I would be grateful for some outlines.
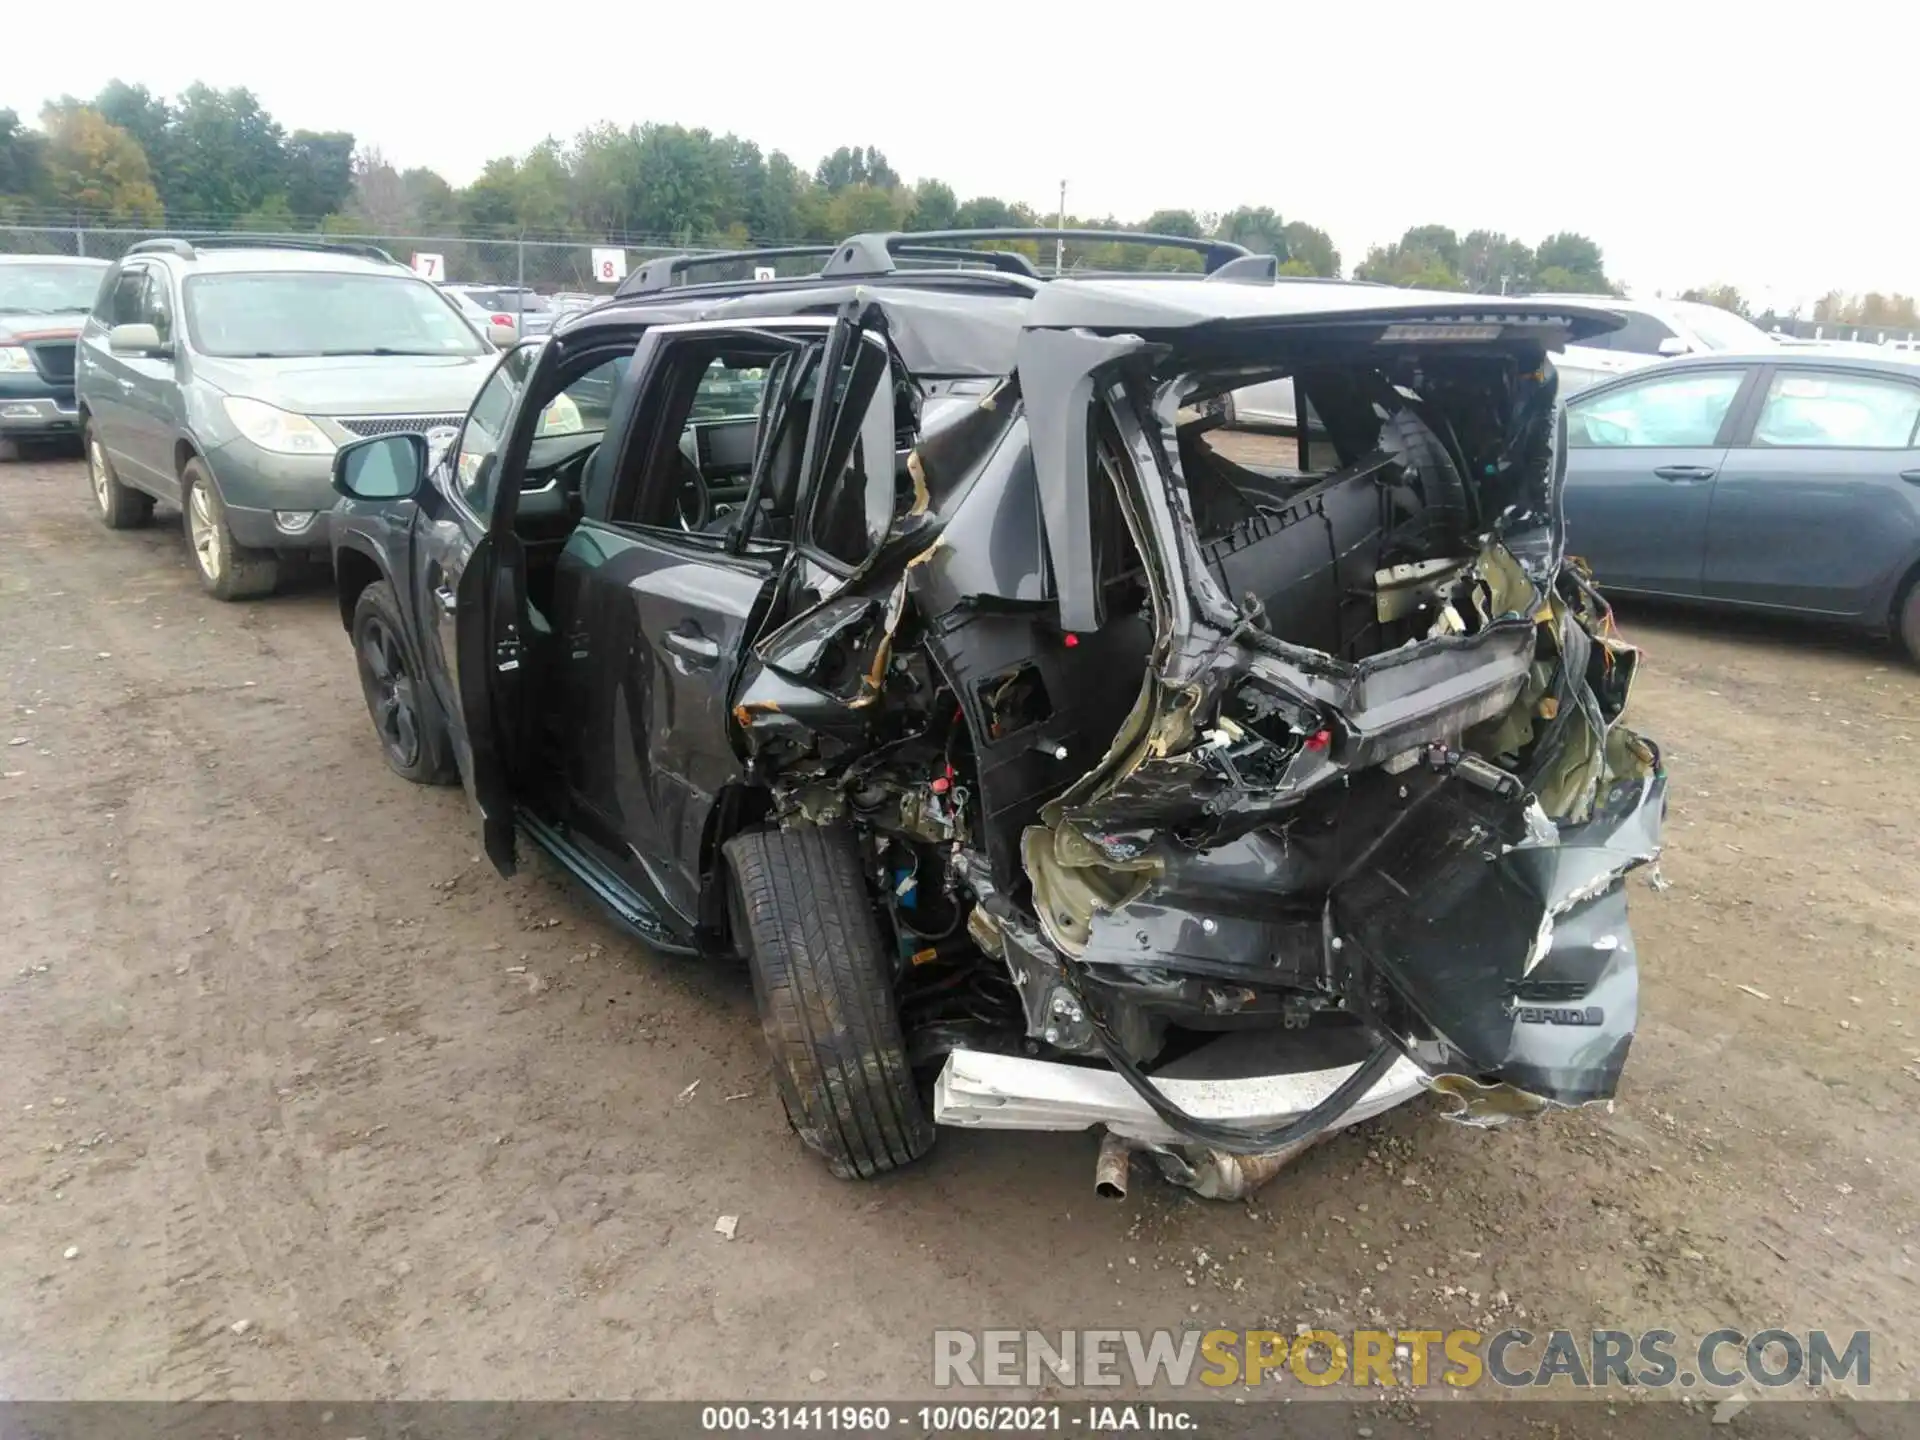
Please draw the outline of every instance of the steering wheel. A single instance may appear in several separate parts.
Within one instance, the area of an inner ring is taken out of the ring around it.
[[[682,528],[690,532],[701,530],[712,519],[712,500],[707,481],[695,461],[677,448],[673,452],[676,462],[676,506]]]

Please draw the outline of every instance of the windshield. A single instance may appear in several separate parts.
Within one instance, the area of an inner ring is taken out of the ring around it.
[[[1744,351],[1765,350],[1770,343],[1766,332],[1738,315],[1711,305],[1693,302],[1678,302],[1677,307],[1681,318],[1712,351]]]
[[[70,264],[29,264],[0,265],[0,314],[50,314],[88,310],[92,306],[105,266]]]
[[[185,317],[194,348],[211,356],[264,358],[341,355],[477,355],[486,348],[468,324],[430,283],[404,276],[315,271],[194,276],[185,285]]]

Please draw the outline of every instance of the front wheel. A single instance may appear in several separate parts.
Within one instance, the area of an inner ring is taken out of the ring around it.
[[[780,1096],[793,1129],[839,1179],[873,1178],[910,1163],[931,1149],[935,1134],[909,1069],[891,978],[892,967],[865,883],[857,843],[844,827],[797,826],[790,830],[759,830],[737,836],[725,846],[732,937],[746,955]]]
[[[425,684],[404,641],[404,626],[393,590],[385,581],[363,588],[355,604],[351,632],[357,667],[368,711],[389,766],[402,777],[419,784],[450,784],[459,778],[445,734],[425,701]]]
[[[189,461],[182,472],[183,504],[188,542],[204,589],[220,600],[231,601],[267,595],[273,591],[278,581],[278,561],[274,553],[240,545],[228,528],[224,506],[205,464],[197,458]]]

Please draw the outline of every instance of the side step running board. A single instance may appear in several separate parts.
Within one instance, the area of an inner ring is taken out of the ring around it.
[[[516,821],[520,830],[593,893],[627,927],[653,948],[678,953],[692,953],[692,948],[675,938],[652,905],[614,871],[573,843],[563,832],[522,808],[516,811]]]

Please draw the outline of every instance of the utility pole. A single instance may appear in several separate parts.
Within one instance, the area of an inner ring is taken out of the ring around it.
[[[1057,216],[1056,229],[1063,232],[1067,184],[1067,179],[1060,180],[1059,205]],[[1056,240],[1055,272],[1056,278],[1062,273],[1064,258],[1064,236],[1060,235]]]

